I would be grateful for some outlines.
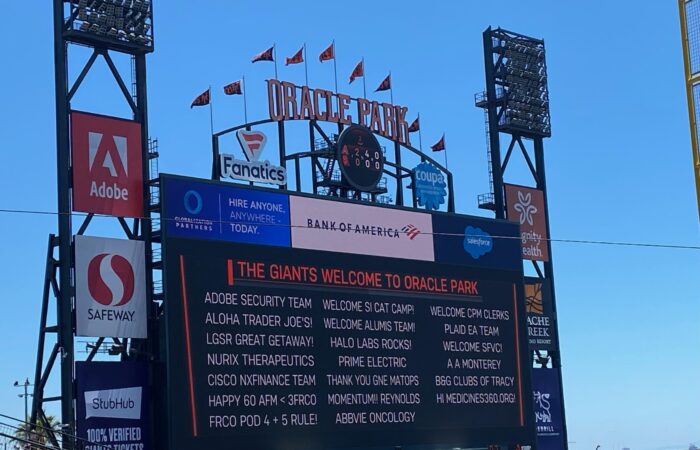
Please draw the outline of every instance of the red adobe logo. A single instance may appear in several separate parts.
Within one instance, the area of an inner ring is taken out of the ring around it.
[[[143,213],[143,191],[141,129],[139,122],[73,111],[71,115],[71,137],[73,180],[73,210],[77,211],[123,217],[141,217]]]

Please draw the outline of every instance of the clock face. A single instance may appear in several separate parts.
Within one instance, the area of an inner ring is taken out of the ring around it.
[[[382,176],[385,158],[383,152],[376,138],[370,130],[365,127],[357,125],[351,125],[342,132],[337,143],[338,153],[337,157],[344,180],[357,190],[364,191],[371,191],[376,187]]]

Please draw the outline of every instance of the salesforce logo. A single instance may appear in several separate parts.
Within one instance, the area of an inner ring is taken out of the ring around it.
[[[184,194],[183,200],[184,206],[187,212],[193,215],[197,215],[202,211],[203,203],[201,195],[197,191],[193,190],[189,190]]]
[[[493,247],[493,239],[490,234],[478,228],[467,226],[464,233],[465,237],[463,243],[464,250],[474,259],[478,259],[482,256],[492,251]]]

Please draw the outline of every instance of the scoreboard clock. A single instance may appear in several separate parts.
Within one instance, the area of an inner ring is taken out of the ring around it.
[[[358,125],[351,125],[343,130],[337,142],[337,156],[344,181],[357,190],[365,192],[373,191],[381,179],[385,161],[384,154],[375,136],[368,128]]]

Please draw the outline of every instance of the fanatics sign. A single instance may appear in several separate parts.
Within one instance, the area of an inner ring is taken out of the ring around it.
[[[141,127],[138,122],[116,118],[90,114],[73,111],[71,115],[71,141],[73,168],[73,210],[77,211],[123,217],[141,217],[143,213],[143,189]]]
[[[80,336],[103,337],[122,337],[147,338],[145,264],[145,247],[142,241],[112,239],[82,236],[75,236],[76,318],[76,334]]]

